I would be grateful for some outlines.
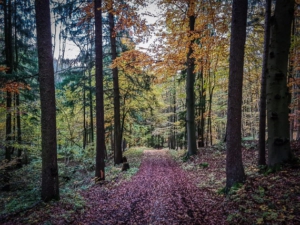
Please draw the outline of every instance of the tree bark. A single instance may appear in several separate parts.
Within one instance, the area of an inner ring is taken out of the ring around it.
[[[85,73],[83,70],[83,81],[84,79],[83,86],[83,149],[85,149],[87,144],[87,130],[86,113],[86,99],[85,82]]]
[[[12,93],[8,91],[6,93],[6,138],[5,155],[5,159],[9,161],[11,160],[12,146],[11,148],[12,137],[11,135],[12,131],[12,127],[11,120],[12,122],[11,115],[11,109],[12,97]]]
[[[21,129],[21,123],[20,106],[20,97],[19,93],[16,93],[16,107],[17,113],[16,117],[17,121],[17,142],[20,146],[22,144]],[[18,151],[17,155],[19,158],[22,154],[22,148],[18,147]]]
[[[231,31],[230,48],[229,80],[228,97],[228,102],[226,140],[226,190],[228,191],[234,184],[243,182],[245,179],[245,175],[242,161],[241,144],[241,119],[242,97],[243,72],[244,62],[244,51],[246,36],[247,5],[249,1],[245,0],[233,0],[232,9]]]
[[[114,164],[118,164],[122,163],[122,154],[121,143],[122,139],[121,134],[120,113],[120,92],[119,87],[118,72],[118,68],[116,67],[112,70],[113,74],[113,78],[114,100],[114,146],[115,144],[114,153]],[[113,7],[113,0],[110,1],[111,7],[110,11],[108,15],[109,19],[110,35],[111,48],[112,60],[113,61],[117,58],[116,39],[116,32],[114,31],[115,27],[114,22],[114,16],[112,11]]]
[[[290,147],[289,132],[289,102],[290,104],[289,92],[287,86],[287,80],[288,60],[291,37],[291,27],[294,14],[294,8],[295,0],[277,0],[276,3],[274,16],[272,17],[271,24],[271,35],[268,61],[267,92],[267,111],[268,133],[268,165],[271,167],[289,160],[292,156]]]
[[[12,74],[14,69],[13,66],[13,55],[12,34],[12,24],[11,20],[12,14],[12,9],[11,0],[6,1],[6,0],[4,2],[4,14],[5,44],[5,48],[6,64],[8,68],[9,69],[5,72],[8,74]],[[8,90],[6,93],[6,140],[5,155],[5,159],[10,161],[11,159],[11,155],[12,149],[11,145],[12,139],[12,115],[11,111],[12,103],[12,93]]]
[[[43,201],[48,201],[52,199],[59,199],[59,182],[58,177],[57,154],[56,122],[55,88],[54,83],[54,74],[52,48],[51,35],[50,11],[49,0],[36,0],[35,3],[36,16],[37,44],[38,51],[39,71],[40,92],[41,106],[41,123],[42,145],[42,186],[41,197]]]
[[[187,145],[188,151],[187,156],[195,155],[197,152],[196,140],[195,113],[195,95],[194,91],[195,75],[194,68],[195,70],[195,60],[192,56],[193,52],[193,45],[195,41],[194,39],[190,41],[187,57],[187,65],[186,86],[186,103],[187,113],[186,117],[187,129]],[[189,18],[189,26],[190,32],[193,32],[195,27],[195,20],[196,20],[195,16],[193,12],[194,8],[192,2],[189,9],[190,13]]]
[[[265,20],[264,43],[263,64],[262,68],[261,83],[260,109],[259,114],[259,148],[258,161],[258,165],[266,165],[265,149],[265,145],[266,141],[265,142],[266,122],[266,79],[268,72],[267,68],[268,62],[269,47],[270,35],[270,27],[271,5],[271,0],[266,0],[265,11]]]
[[[93,143],[94,141],[94,130],[93,113],[93,105],[92,88],[92,78],[91,71],[92,69],[89,64],[88,69],[88,73],[89,77],[88,76],[89,86],[89,102],[90,118],[90,126],[89,133],[90,137],[89,139],[89,143]],[[90,65],[90,62],[88,62],[89,63]]]
[[[105,140],[104,107],[104,101],[103,78],[103,64],[102,57],[103,59],[102,32],[102,12],[101,8],[102,4],[102,0],[95,0],[94,4],[95,24],[95,42],[96,60],[95,65],[96,63],[96,132],[97,130],[96,137],[96,166],[95,177],[101,180],[105,180],[105,148],[106,148],[105,144]]]

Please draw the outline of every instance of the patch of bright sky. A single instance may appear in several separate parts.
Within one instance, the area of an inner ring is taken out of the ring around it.
[[[160,11],[156,4],[152,2],[153,3],[149,3],[147,7],[144,9],[140,10],[141,16],[144,20],[145,18],[147,22],[147,25],[151,25],[155,23],[157,20],[157,15],[159,12]],[[140,43],[137,46],[138,49],[147,51],[148,47],[149,49],[150,44],[152,44],[156,37],[154,33],[151,33],[149,37],[148,36],[147,41]],[[142,14],[146,12],[149,12],[154,15],[153,16],[145,15]]]
[[[147,24],[150,25],[155,23],[157,19],[158,18],[154,16],[144,15],[142,13],[149,12],[154,15],[156,15],[159,13],[159,9],[155,3],[154,2],[156,1],[151,1],[151,3],[148,3],[148,6],[140,11],[142,18],[146,19],[147,20]],[[67,59],[75,59],[78,55],[80,51],[80,50],[72,41],[66,40],[64,58]],[[54,53],[54,58],[58,59],[60,53],[62,52],[59,52],[62,47],[62,45],[60,49],[59,44],[63,45],[61,44],[63,43],[59,43],[59,37],[60,29],[64,29],[58,25],[56,29],[56,35],[54,38],[54,30],[55,28],[53,14],[52,16],[52,25],[53,41],[55,41],[54,48],[55,46]],[[149,45],[153,43],[154,39],[156,38],[154,33],[151,33],[150,35],[145,42],[137,44],[137,49],[144,51],[148,51]]]

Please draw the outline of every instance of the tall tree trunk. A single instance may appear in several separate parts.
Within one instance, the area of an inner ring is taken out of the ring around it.
[[[192,56],[193,52],[193,45],[195,41],[195,39],[191,39],[190,42],[187,57],[187,64],[186,87],[186,103],[187,113],[186,117],[187,129],[187,145],[188,151],[187,156],[195,155],[197,152],[195,128],[195,95],[194,91],[195,75],[194,68],[195,70],[195,60]],[[196,19],[194,13],[195,8],[194,10],[195,5],[194,1],[191,1],[191,3],[189,7],[189,11],[188,15],[189,19],[189,28],[190,32],[193,32],[195,27],[195,21]]]
[[[20,106],[20,97],[19,93],[16,93],[16,106],[17,114],[16,119],[17,117],[17,142],[19,145],[19,147],[22,143],[21,130],[21,123]],[[20,157],[22,153],[22,148],[18,147],[18,151],[17,156]]]
[[[114,162],[115,164],[119,164],[122,163],[122,157],[121,140],[122,142],[121,135],[120,114],[120,94],[119,85],[118,72],[118,68],[116,67],[112,70],[113,74],[113,78],[114,100],[114,143],[115,147],[114,149],[115,153]],[[110,36],[111,47],[112,61],[116,59],[117,57],[116,39],[116,35],[114,21],[114,16],[112,11],[113,9],[113,0],[110,1],[111,7],[110,11],[108,15],[109,18]]]
[[[11,145],[12,139],[11,132],[12,134],[11,114],[11,109],[12,97],[12,93],[9,91],[7,91],[6,94],[6,130],[6,138],[5,155],[5,159],[9,161],[11,160],[11,155],[12,149]]]
[[[13,59],[13,55],[12,34],[12,9],[11,0],[5,0],[4,3],[4,11],[5,41],[5,46],[6,64],[8,68],[7,72],[5,73],[9,74],[12,74],[14,69],[13,66],[14,64]],[[5,159],[7,160],[11,160],[12,146],[11,148],[12,136],[12,115],[11,111],[12,103],[12,93],[8,90],[6,93],[6,140],[5,155]]]
[[[172,123],[173,121],[172,131],[173,129],[172,133],[171,146],[172,149],[176,149],[176,124],[175,126],[176,120],[176,80],[174,76],[173,81],[173,97],[172,95],[173,104],[172,102],[173,108],[172,106],[173,110],[173,117],[172,115],[173,120]]]
[[[94,4],[95,26],[95,36],[96,66],[96,131],[97,129],[96,138],[96,164],[95,177],[101,180],[105,180],[105,148],[106,148],[105,144],[105,140],[104,107],[104,101],[103,78],[103,61],[102,32],[102,9],[101,11],[102,4],[102,0],[95,0]]]
[[[231,31],[230,48],[229,80],[228,97],[228,102],[226,140],[226,190],[228,191],[235,183],[239,183],[245,181],[245,175],[242,161],[241,144],[241,120],[242,98],[243,71],[244,63],[244,51],[246,36],[247,5],[249,1],[245,0],[233,0],[232,9]]]
[[[297,91],[298,87],[295,82],[295,78],[297,78],[297,72],[294,68],[294,64],[297,67],[295,59],[297,55],[297,46],[295,45],[294,44],[293,48],[290,53],[289,60],[289,77],[288,82],[290,83],[294,83],[294,84],[290,86],[290,89],[291,97],[295,103],[291,105],[290,114],[295,116],[290,117],[290,141],[294,141],[294,134],[295,126],[298,121],[297,112],[297,105],[298,107],[297,101],[299,100]],[[297,18],[296,15],[293,19],[292,24],[292,37],[294,37],[296,32],[297,32],[297,25],[296,27],[297,22]]]
[[[294,0],[276,0],[275,12],[271,22],[271,35],[268,63],[267,92],[267,111],[268,133],[268,165],[271,166],[282,163],[290,159],[292,155],[291,153],[289,137],[289,93],[287,86],[287,78],[288,60],[291,36],[291,26],[294,14]]]
[[[51,35],[50,10],[49,0],[35,0],[36,19],[37,41],[39,68],[40,93],[41,105],[41,123],[42,145],[42,186],[41,197],[43,201],[48,201],[52,199],[59,199],[59,182],[58,177],[57,154],[56,122],[55,88],[54,83],[54,74],[52,48]]]
[[[16,94],[14,91],[12,94],[12,105],[13,103],[12,110],[12,137],[11,136],[12,143],[16,143]],[[12,148],[11,155],[13,155],[15,150],[15,149],[14,145]]]
[[[214,82],[213,85],[211,84],[212,82],[209,74],[209,98],[208,103],[209,103],[208,107],[207,126],[207,131],[206,146],[208,146],[208,143],[211,147],[212,145],[212,128],[211,124],[212,120],[211,119],[212,107],[212,103],[213,93],[215,86]],[[213,78],[215,81],[215,74],[212,76],[214,76]]]
[[[89,142],[92,143],[94,142],[94,127],[93,122],[94,124],[93,119],[93,107],[92,90],[92,83],[91,70],[90,66],[88,66],[89,80],[89,102],[90,108],[89,106],[90,114],[90,128],[89,132],[90,138]]]
[[[258,165],[266,165],[265,148],[265,142],[266,114],[266,82],[268,70],[267,68],[268,62],[269,47],[270,35],[270,24],[271,8],[271,4],[272,0],[266,0],[265,11],[265,22],[264,45],[263,62],[261,80],[261,91],[260,102],[259,123],[259,148],[258,161]]]
[[[204,138],[205,120],[204,122],[205,104],[206,99],[205,93],[204,82],[203,71],[203,67],[202,67],[198,77],[198,90],[199,96],[198,107],[199,111],[198,115],[195,115],[199,118],[197,125],[198,140],[197,141],[197,147],[204,147]]]
[[[84,76],[83,81],[84,79],[83,86],[83,149],[85,149],[87,144],[87,132],[86,115],[86,105],[85,101],[86,99],[85,82],[85,73],[83,70],[83,78]]]

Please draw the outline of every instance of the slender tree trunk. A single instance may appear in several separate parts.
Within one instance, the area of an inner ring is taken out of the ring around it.
[[[268,64],[269,44],[270,36],[270,24],[271,8],[271,4],[272,0],[266,0],[265,11],[265,23],[264,44],[263,63],[261,79],[261,92],[260,101],[259,122],[259,148],[258,161],[258,165],[266,165],[265,149],[265,145],[266,141],[265,142],[266,114],[266,80],[268,72],[267,66]]]
[[[13,103],[12,110],[12,133],[11,137],[12,143],[16,143],[16,94],[14,91],[12,94],[12,105]],[[14,155],[15,147],[13,146],[12,148],[11,155]]]
[[[85,77],[82,79],[84,79],[83,88],[83,149],[85,149],[87,144],[87,132],[86,117],[86,106],[85,102],[86,98],[85,87]],[[83,76],[85,76],[85,74],[83,71]]]
[[[102,4],[102,0],[95,0],[94,4],[95,26],[95,40],[96,62],[96,131],[97,129],[96,138],[96,166],[95,177],[101,180],[105,180],[105,151],[106,147],[105,144],[104,109],[104,105],[103,74],[103,61],[102,30],[102,9],[101,11]]]
[[[13,60],[14,56],[13,55],[12,34],[12,9],[11,0],[5,0],[4,3],[4,11],[5,41],[5,46],[6,64],[9,69],[8,69],[6,73],[8,74],[12,74],[14,70],[13,65],[14,64]],[[10,161],[11,159],[12,147],[11,148],[12,136],[12,115],[11,111],[12,103],[12,93],[8,90],[6,93],[6,140],[5,155],[5,159]]]
[[[195,75],[194,68],[195,70],[195,60],[192,56],[193,52],[193,45],[195,41],[194,39],[190,41],[189,48],[187,56],[187,64],[186,87],[186,103],[187,113],[186,117],[187,127],[187,140],[188,156],[195,155],[197,152],[195,128],[195,95],[194,91]],[[195,6],[193,0],[191,4],[189,7],[189,28],[190,32],[193,32],[195,27],[195,20],[196,20],[195,16],[193,12]]]
[[[271,34],[268,64],[267,91],[267,111],[268,133],[268,165],[271,167],[289,160],[292,156],[290,147],[289,134],[289,92],[287,86],[287,78],[288,60],[291,36],[291,27],[294,14],[294,0],[276,0],[275,12],[271,24]]]
[[[21,123],[20,106],[20,96],[18,92],[16,95],[16,99],[17,115],[17,141],[20,146],[22,144],[21,127]],[[19,146],[17,156],[20,157],[22,153],[22,150]]]
[[[174,76],[173,87],[173,97],[172,95],[173,103],[173,114],[172,119],[173,117],[172,135],[172,143],[171,145],[172,149],[176,149],[176,124],[175,126],[176,120],[176,81]]]
[[[298,101],[297,99],[298,103],[298,110],[296,115],[299,116],[296,118],[298,118],[297,122],[298,126],[296,136],[296,140],[300,140],[300,97],[298,94]]]
[[[121,135],[120,114],[120,94],[119,85],[118,72],[118,68],[116,67],[112,70],[113,74],[113,78],[114,100],[114,143],[115,147],[114,149],[115,153],[114,162],[115,164],[119,164],[122,163],[122,157],[121,140],[122,142]],[[111,49],[112,57],[112,61],[113,61],[117,58],[116,39],[116,32],[114,31],[115,27],[114,22],[114,17],[113,12],[110,11],[108,15],[109,19],[110,35]],[[113,0],[110,1],[111,7],[111,11],[113,8]]]
[[[198,106],[199,108],[199,112],[197,116],[200,118],[198,121],[197,127],[198,133],[197,147],[204,147],[204,139],[205,121],[204,115],[205,111],[205,92],[204,83],[203,72],[203,68],[202,68],[200,73],[199,74],[199,79],[198,86],[199,92],[198,90],[199,96]]]
[[[243,71],[244,63],[244,49],[246,37],[247,6],[248,2],[247,0],[233,0],[232,9],[231,31],[230,50],[229,79],[228,98],[227,127],[226,131],[227,135],[226,142],[226,188],[227,192],[235,183],[242,183],[245,179],[245,175],[242,161],[241,144],[241,120],[242,98]]]
[[[93,107],[92,90],[92,84],[91,69],[89,65],[89,72],[88,70],[89,76],[89,101],[90,109],[89,107],[90,111],[90,128],[89,132],[90,134],[90,138],[89,142],[92,143],[94,142],[94,129],[93,122],[94,124],[93,119]]]
[[[294,126],[297,121],[297,105],[296,101],[298,100],[297,97],[298,93],[297,92],[297,88],[298,88],[296,84],[294,84],[290,86],[289,90],[291,97],[292,100],[293,98],[294,104],[291,104],[290,114],[292,115],[289,120],[290,122],[290,141],[293,141],[294,139],[294,134],[295,126]],[[297,53],[297,48],[294,44],[293,50],[292,48],[291,51],[289,58],[289,76],[288,83],[294,83],[295,79],[297,76],[297,72],[298,71],[294,70],[294,65],[296,64],[295,60]],[[296,27],[297,20],[295,15],[294,19],[293,17],[292,26],[292,37],[294,37],[296,32],[297,32]]]
[[[48,201],[52,199],[59,199],[59,182],[58,177],[57,154],[56,124],[56,112],[55,97],[54,74],[52,50],[51,32],[50,13],[50,6],[49,0],[35,0],[37,40],[39,67],[40,96],[41,102],[41,122],[42,144],[42,186],[41,197],[43,201]]]
[[[113,126],[111,122],[110,138],[111,148],[111,149],[113,153],[115,159],[115,149],[114,151],[115,147],[114,142],[114,137]]]
[[[11,132],[12,134],[11,119],[11,109],[12,97],[12,93],[8,91],[6,93],[6,112],[7,110],[6,117],[6,138],[5,155],[5,159],[9,161],[11,160],[11,155],[12,149],[11,145],[12,139]]]
[[[211,88],[211,82],[209,79],[209,87],[210,91],[209,96],[208,115],[207,118],[208,116],[207,123],[207,138],[206,143],[207,147],[209,142],[210,146],[212,146],[212,131],[211,120],[212,104],[212,100],[214,88],[215,87],[214,84]]]

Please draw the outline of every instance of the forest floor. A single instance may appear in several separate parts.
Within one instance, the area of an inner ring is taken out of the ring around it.
[[[111,191],[105,191],[100,187],[95,187],[83,194],[89,203],[89,209],[78,221],[82,220],[82,224],[115,224],[194,224],[218,224],[226,218],[223,212],[218,211],[217,205],[217,201],[210,191],[199,189],[196,185],[195,180],[189,178],[188,174],[173,160],[167,150],[146,150],[140,170],[132,180]]]
[[[184,151],[166,150],[144,150],[141,154],[131,158],[132,155],[126,155],[132,168],[126,172],[120,172],[121,168],[113,168],[107,171],[107,180],[99,184],[92,184],[86,189],[77,188],[72,196],[62,195],[60,202],[40,203],[27,210],[6,216],[1,220],[0,214],[0,224],[10,225],[21,224],[42,224],[46,225],[55,224],[95,225],[108,224],[135,224],[140,225],[153,224],[185,224],[190,225],[203,224],[207,225],[236,224],[300,224],[300,142],[292,143],[293,152],[297,159],[292,163],[283,166],[274,171],[257,167],[257,149],[255,141],[243,144],[243,161],[247,178],[246,183],[235,186],[228,195],[224,195],[224,188],[226,179],[225,172],[225,152],[223,146],[219,148],[201,148],[197,155],[187,160],[184,157]],[[142,160],[138,170],[134,165],[137,158]],[[115,176],[108,175],[114,172]]]

